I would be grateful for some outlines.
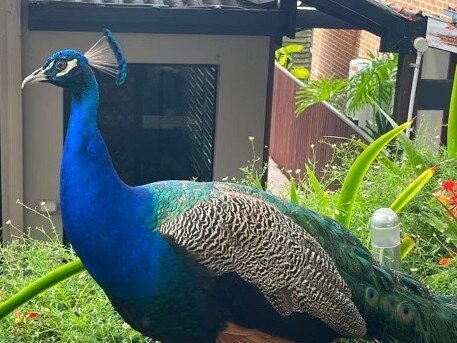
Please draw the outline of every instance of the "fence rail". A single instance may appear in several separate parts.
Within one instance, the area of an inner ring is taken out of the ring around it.
[[[307,161],[316,161],[316,170],[319,176],[324,166],[332,160],[332,148],[328,145],[342,140],[334,137],[357,137],[367,141],[370,139],[352,122],[327,103],[315,105],[306,110],[300,117],[296,118],[294,114],[295,106],[295,93],[303,84],[292,76],[282,67],[276,65],[275,70],[269,151],[271,156],[279,166],[287,170],[303,169],[304,165]]]

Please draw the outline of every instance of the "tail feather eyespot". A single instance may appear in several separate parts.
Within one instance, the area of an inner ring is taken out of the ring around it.
[[[406,302],[401,302],[403,303],[398,304],[396,309],[396,313],[397,317],[402,323],[409,324],[413,322],[414,322],[415,316],[416,311],[413,305]]]
[[[379,301],[379,293],[374,288],[370,287],[368,287],[365,292],[365,300],[367,305],[374,307],[378,305]]]

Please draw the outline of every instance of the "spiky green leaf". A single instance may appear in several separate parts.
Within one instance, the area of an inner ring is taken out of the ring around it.
[[[453,158],[457,158],[457,68],[456,68],[454,77],[453,86],[450,103],[448,123],[447,132],[447,148],[449,157]]]
[[[297,205],[299,204],[299,199],[298,195],[297,188],[298,187],[296,182],[295,179],[292,178],[289,183],[289,201]]]
[[[349,226],[356,197],[365,176],[373,162],[386,145],[396,137],[404,130],[411,125],[411,122],[407,122],[393,129],[373,142],[357,157],[344,180],[337,203],[337,212],[336,219],[344,225]]]
[[[424,159],[412,142],[406,135],[405,133],[401,133],[398,138],[400,143],[403,148],[408,158],[408,162],[414,167],[417,174],[418,175],[424,171],[428,166],[428,162]],[[385,117],[394,128],[398,127],[398,125],[380,106],[373,102],[374,107]]]
[[[404,206],[406,206],[410,201],[428,182],[435,174],[439,167],[435,166],[427,169],[414,179],[399,195],[390,206],[390,210],[391,209],[396,212],[400,212]]]
[[[382,151],[378,155],[377,159],[381,165],[393,172],[398,174],[401,173],[401,167],[391,160],[387,155],[387,154]],[[350,139],[351,142],[356,145],[362,148],[362,149],[366,149],[369,145],[357,139]]]
[[[412,251],[416,244],[415,240],[413,236],[407,235],[401,240],[401,244],[400,248],[401,250],[401,254],[400,252],[401,259],[403,259]]]
[[[325,207],[325,202],[326,196],[325,191],[314,172],[306,163],[305,167],[309,182],[314,191],[319,202],[322,207]]]

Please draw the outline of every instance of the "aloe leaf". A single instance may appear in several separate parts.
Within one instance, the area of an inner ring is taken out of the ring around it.
[[[447,133],[447,146],[448,154],[450,158],[456,158],[457,156],[457,96],[457,68],[456,68],[454,77],[453,86],[450,103],[448,120]]]
[[[402,239],[400,248],[401,252],[400,251],[400,256],[402,260],[412,251],[416,244],[415,240],[412,236],[408,235]]]
[[[408,158],[408,161],[415,171],[418,176],[426,169],[429,164],[426,159],[423,158],[416,148],[412,143],[410,139],[404,133],[399,136],[399,140],[404,149],[405,152]]]
[[[406,205],[407,205],[412,198],[422,189],[435,174],[439,167],[435,166],[434,167],[428,168],[412,181],[399,195],[390,206],[393,211],[398,212]]]
[[[320,205],[324,208],[326,205],[325,201],[326,197],[325,190],[322,186],[314,172],[306,163],[305,167],[309,182],[314,191],[316,195]]]
[[[427,162],[421,155],[415,147],[409,138],[407,137],[405,133],[401,133],[398,138],[408,158],[409,163],[413,166],[417,174],[418,175],[424,171],[427,167]],[[373,101],[373,106],[386,118],[393,128],[398,127],[398,124],[393,120],[391,116],[386,113],[377,103]]]
[[[377,158],[378,162],[388,169],[394,173],[399,173],[401,172],[401,168],[394,162],[383,152],[381,151],[378,156]],[[368,144],[356,139],[350,139],[351,142],[356,145],[364,149],[368,148]]]
[[[336,219],[344,225],[348,227],[351,220],[354,203],[362,182],[372,163],[389,142],[397,136],[404,130],[411,125],[411,122],[407,122],[388,132],[370,144],[355,160],[343,182],[341,190],[337,203],[337,212]]]
[[[297,184],[295,180],[293,179],[290,180],[289,188],[289,192],[290,202],[294,203],[294,204],[298,205],[299,202],[297,190]]]

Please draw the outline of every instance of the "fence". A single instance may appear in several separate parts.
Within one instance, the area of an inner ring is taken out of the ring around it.
[[[333,137],[359,137],[365,140],[370,140],[352,121],[328,104],[320,104],[310,107],[297,119],[294,114],[295,106],[295,93],[303,84],[280,66],[276,65],[275,70],[269,152],[271,156],[279,166],[287,170],[303,169],[304,165],[308,160],[316,161],[316,170],[319,176],[323,168],[332,158],[332,148],[328,145],[342,140]]]

